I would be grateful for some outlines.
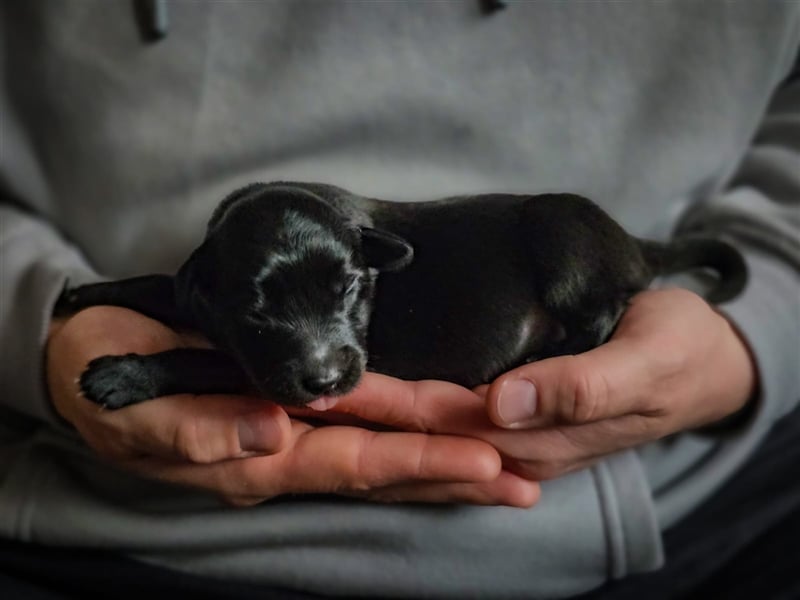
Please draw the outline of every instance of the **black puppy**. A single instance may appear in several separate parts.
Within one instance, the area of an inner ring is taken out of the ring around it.
[[[353,390],[366,368],[406,379],[445,379],[471,388],[528,361],[589,350],[609,338],[630,297],[647,287],[657,274],[705,266],[718,272],[719,280],[707,299],[720,303],[738,294],[746,283],[746,266],[736,249],[718,240],[689,238],[665,245],[633,238],[593,202],[573,194],[515,195],[491,194],[419,203],[395,203],[360,197],[334,186],[299,183],[252,184],[227,196],[212,216],[205,239],[175,276],[155,275],[66,289],[55,308],[62,314],[100,303],[132,308],[172,326],[189,327],[204,332],[216,349],[178,349],[151,355],[104,356],[91,362],[79,381],[85,397],[112,409],[167,394],[254,391],[283,404],[325,406],[328,398]]]

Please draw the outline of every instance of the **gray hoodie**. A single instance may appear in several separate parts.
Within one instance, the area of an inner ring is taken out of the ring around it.
[[[170,2],[170,34],[159,42],[143,42],[129,2],[54,1],[0,3],[2,91],[0,145],[0,535],[37,542],[110,548],[163,565],[198,573],[345,595],[452,597],[565,597],[627,574],[657,569],[662,562],[661,532],[698,506],[746,459],[774,422],[798,403],[800,329],[800,81],[786,82],[800,47],[800,2],[511,2],[506,10],[487,15],[477,2]],[[723,308],[747,338],[756,358],[761,385],[755,413],[748,423],[724,435],[684,434],[610,457],[596,466],[543,485],[542,502],[530,510],[463,506],[378,505],[342,499],[294,498],[243,509],[226,508],[207,495],[137,478],[101,464],[54,412],[45,393],[41,353],[53,303],[67,276],[74,282],[173,270],[199,241],[211,210],[226,192],[244,183],[279,179],[326,181],[366,195],[409,201],[458,193],[572,191],[591,196],[635,234],[665,237],[676,228],[724,231],[745,251],[752,277],[744,296]]]

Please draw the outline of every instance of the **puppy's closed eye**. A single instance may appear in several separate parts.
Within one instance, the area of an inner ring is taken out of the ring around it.
[[[340,278],[333,281],[332,288],[335,295],[340,297],[347,296],[355,290],[359,282],[358,275],[352,274],[344,278]]]
[[[351,275],[347,281],[347,286],[345,290],[345,295],[348,295],[356,290],[360,282],[359,276],[355,275]]]
[[[260,310],[251,309],[244,313],[244,320],[246,324],[260,328],[267,326],[270,322],[270,319],[266,316],[264,312]]]
[[[263,290],[254,290],[251,295],[248,302],[242,304],[247,307],[243,314],[246,320],[256,323],[264,320],[264,315],[269,313],[272,308],[272,304]]]

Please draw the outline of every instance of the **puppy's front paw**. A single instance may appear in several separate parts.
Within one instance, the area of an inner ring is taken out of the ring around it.
[[[103,356],[91,361],[80,377],[79,384],[82,392],[86,398],[109,409],[116,409],[152,398],[158,395],[145,365],[145,357],[137,354],[129,354],[120,356]]]

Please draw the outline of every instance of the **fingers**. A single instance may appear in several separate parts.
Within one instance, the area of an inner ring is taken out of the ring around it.
[[[656,409],[648,400],[654,396],[654,386],[661,380],[663,372],[662,361],[652,359],[652,353],[628,340],[613,340],[581,355],[551,358],[522,366],[505,374],[492,383],[486,395],[486,406],[490,419],[498,426],[511,429],[519,429],[557,424],[574,425],[589,423],[637,412],[646,413]]]
[[[107,458],[121,460],[141,456],[152,456],[195,463],[209,463],[234,458],[279,452],[285,447],[292,435],[288,416],[280,407],[261,399],[234,395],[205,395],[195,396],[186,394],[159,398],[117,411],[109,411],[86,401],[74,423],[88,443]]]
[[[333,411],[346,413],[364,420],[391,426],[404,430],[439,433],[470,434],[492,426],[486,417],[484,404],[480,397],[470,390],[448,382],[431,380],[421,381],[407,381],[369,372],[363,377],[356,390],[339,400]]]
[[[463,482],[490,481],[500,473],[500,458],[489,445],[477,440],[447,436],[435,436],[417,433],[375,432],[358,428],[333,426],[316,429],[300,437],[293,447],[287,470],[291,475],[290,485],[298,492],[313,491],[321,485],[324,491],[334,492],[363,490],[411,481],[452,481]]]
[[[647,348],[636,348],[633,340],[614,340],[581,355],[552,358],[520,367],[498,378],[486,392],[486,407],[490,420],[506,431],[492,431],[484,438],[503,451],[504,467],[524,478],[539,481],[553,479],[590,465],[601,458],[617,451],[656,439],[666,432],[663,416],[654,401],[659,395],[664,376],[663,361],[651,360]]]
[[[363,496],[373,501],[388,502],[462,503],[477,505],[497,506],[498,505],[521,508],[530,508],[538,502],[541,492],[539,484],[503,470],[494,481],[474,484],[460,483],[413,483],[390,486],[371,491]]]
[[[169,481],[213,491],[233,501],[248,497],[268,498],[289,493],[332,493],[364,496],[374,489],[413,483],[483,483],[495,480],[501,472],[500,457],[492,447],[482,441],[452,436],[433,436],[415,433],[373,432],[359,428],[335,426],[316,428],[301,422],[293,422],[293,439],[285,450],[275,455],[205,464],[189,464],[168,460],[142,459],[132,462],[130,466]]]
[[[487,506],[505,506],[519,508],[530,508],[539,501],[541,493],[540,485],[504,470],[495,481],[483,483],[407,483],[372,489],[365,492],[345,494],[354,497],[377,502],[392,503],[410,503],[467,504]],[[239,507],[251,506],[265,501],[268,498],[257,496],[242,496],[224,499],[230,504]]]
[[[524,478],[536,481],[550,480],[591,465],[602,458],[618,451],[657,439],[666,434],[661,417],[632,414],[581,425],[538,428],[522,430],[493,431],[486,439],[497,447],[502,448],[504,459],[504,468]]]
[[[176,460],[184,460],[194,463],[206,463],[258,454],[273,454],[285,447],[291,436],[290,419],[279,406],[259,398],[233,395],[192,395],[185,394],[155,399],[118,411],[105,411],[101,418],[117,429],[129,448],[145,454]]]
[[[481,397],[485,397],[491,385],[487,384],[482,384],[472,389],[473,392],[477,395]]]
[[[589,458],[575,459],[570,459],[562,462],[531,460],[522,460],[510,459],[504,460],[504,468],[524,480],[541,482],[558,478],[573,472],[587,468],[603,458],[602,456],[594,456]]]

